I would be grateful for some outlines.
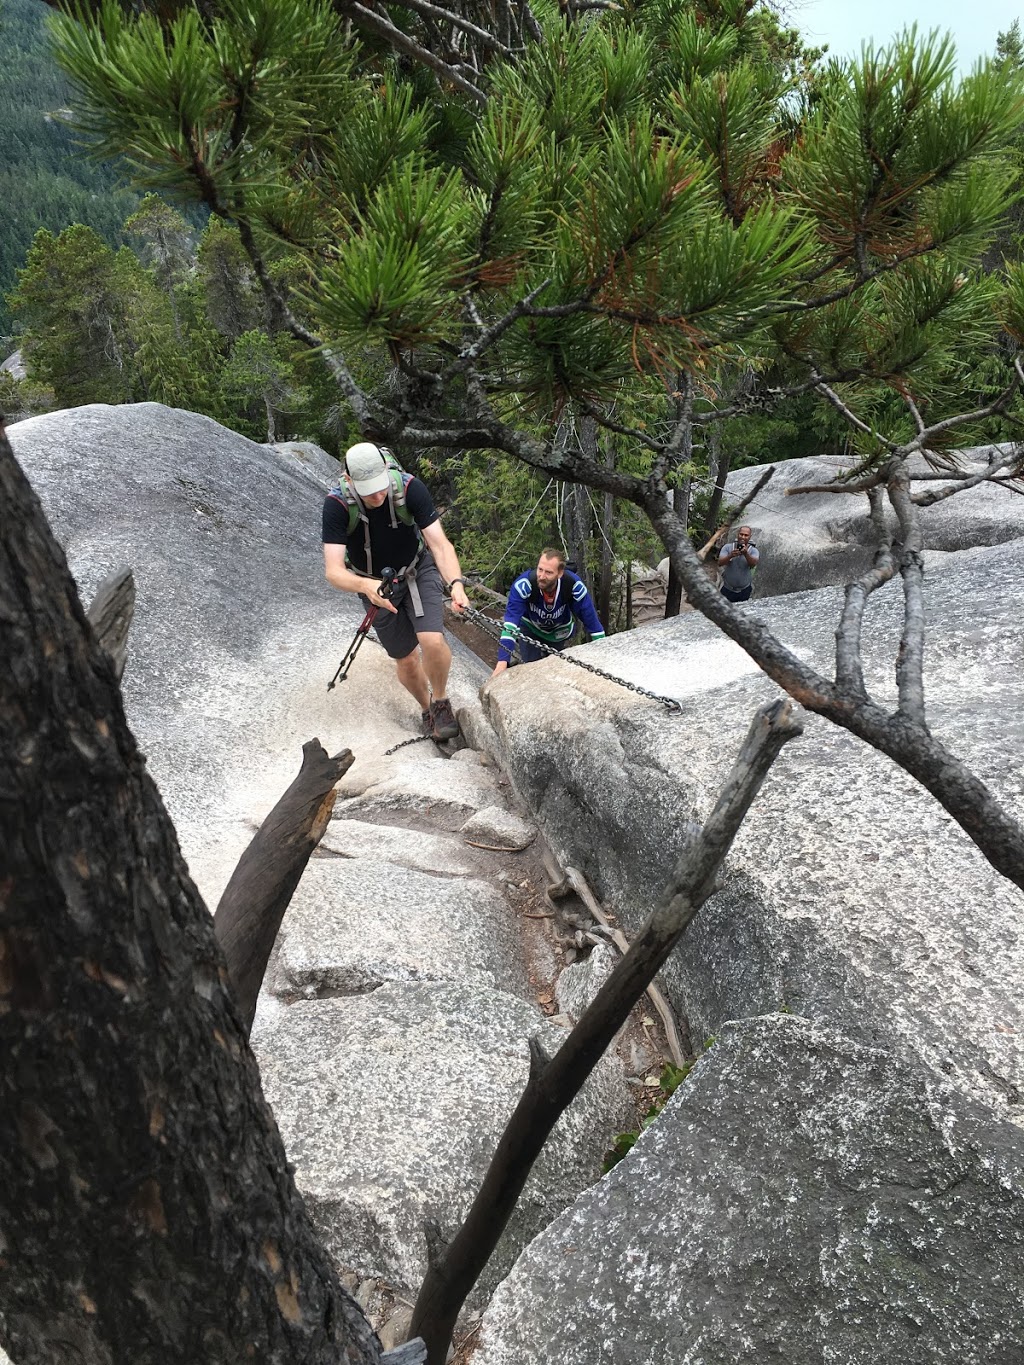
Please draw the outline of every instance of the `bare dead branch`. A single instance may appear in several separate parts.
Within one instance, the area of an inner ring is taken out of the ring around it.
[[[467,349],[461,352],[454,364],[447,368],[445,376],[450,376],[464,371],[476,362],[484,352],[502,336],[514,322],[525,315],[533,302],[552,282],[549,276],[507,312],[503,317],[486,329],[478,339]],[[478,312],[474,320],[479,324],[480,320]]]
[[[936,489],[910,495],[912,502],[918,507],[931,506],[987,481],[1007,485],[1008,481],[996,479],[992,477],[1001,470],[1024,462],[1024,448],[1018,447],[1008,455],[997,451],[983,470],[966,478],[962,477],[943,489]],[[923,478],[947,479],[952,476],[937,473]],[[917,482],[917,477],[912,478],[912,482]]]
[[[875,438],[880,444],[893,451],[898,448],[896,443],[883,437],[861,419],[857,417],[829,385],[820,380],[815,387],[844,418],[848,423],[856,429]]]
[[[623,956],[629,951],[630,945],[626,936],[612,921],[598,901],[584,875],[578,868],[567,865],[563,870],[563,880],[547,888],[546,897],[552,902],[567,891],[573,892],[581,899],[594,920],[606,930],[611,940]],[[674,1065],[681,1067],[685,1064],[687,1057],[680,1039],[675,1015],[661,989],[652,981],[647,988],[646,993],[654,1009],[660,1018],[665,1035],[669,1056]]]
[[[108,576],[99,584],[87,615],[100,644],[112,660],[116,678],[120,680],[125,665],[128,633],[133,619],[135,599],[135,585],[132,569],[125,568]]]
[[[483,46],[502,55],[509,55],[506,46],[491,33],[455,12],[432,4],[427,0],[401,0],[402,7],[449,24],[472,36]]]
[[[331,758],[315,738],[303,745],[303,761],[298,775],[268,815],[241,858],[221,898],[214,917],[214,930],[226,959],[235,1002],[247,1032],[251,1029],[258,994],[281,921],[313,850],[322,838],[333,809],[336,785],[355,759],[348,749]]]
[[[1024,371],[1019,358],[1014,356],[1013,365],[1016,374],[1010,384],[989,404],[965,413],[960,413],[936,423],[922,431],[915,439],[901,448],[901,453],[910,454],[932,443],[937,436],[953,429],[997,415],[1003,412],[1019,389],[1024,379]]]
[[[600,426],[604,429],[629,438],[659,455],[663,448],[663,443],[651,437],[647,433],[635,428],[618,423],[585,400],[581,400],[580,405],[581,412],[585,415],[590,417]]]
[[[231,217],[238,228],[243,247],[252,265],[275,322],[309,348],[318,351],[348,402],[361,428],[366,428],[371,420],[369,399],[358,385],[343,359],[320,338],[311,333],[294,315],[268,269],[255,239],[250,222],[243,216]]]
[[[914,421],[917,430],[920,435],[927,429],[917,406],[913,399],[909,393],[904,392],[902,395],[903,401]]]
[[[729,524],[736,525],[746,510],[748,506],[752,504],[758,495],[772,479],[776,470],[776,466],[772,465],[765,470],[735,510]]]
[[[486,94],[458,73],[453,68],[386,19],[359,3],[348,3],[346,10],[358,24],[368,29],[389,43],[392,47],[432,70],[440,77],[481,104],[486,104]]]
[[[759,710],[703,830],[680,857],[669,886],[630,950],[619,963],[551,1061],[532,1075],[500,1141],[477,1197],[442,1263],[429,1269],[417,1300],[410,1330],[422,1336],[428,1347],[427,1365],[443,1365],[457,1316],[468,1294],[497,1243],[548,1134],[581,1087],[713,888],[716,875],[767,773],[785,743],[802,732],[789,701],[777,701]]]
[[[814,484],[790,487],[785,490],[785,497],[812,493],[847,494],[869,492],[885,483],[884,473],[874,471],[864,478],[847,482],[837,481],[825,484]]]

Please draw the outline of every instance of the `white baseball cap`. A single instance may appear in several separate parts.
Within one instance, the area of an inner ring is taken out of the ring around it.
[[[345,458],[345,468],[353,488],[358,495],[366,496],[384,491],[389,487],[390,479],[385,460],[380,448],[371,442],[362,442],[354,445],[347,450]]]

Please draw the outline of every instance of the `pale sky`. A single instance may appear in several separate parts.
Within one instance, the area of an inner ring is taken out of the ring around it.
[[[873,39],[876,44],[886,44],[903,28],[917,23],[919,31],[928,32],[934,29],[951,32],[956,46],[960,73],[967,74],[978,57],[994,55],[997,34],[1008,30],[1014,19],[1021,18],[1024,29],[1024,0],[791,0],[785,8],[790,24],[799,29],[810,46],[828,42],[831,56],[856,56],[864,39]]]

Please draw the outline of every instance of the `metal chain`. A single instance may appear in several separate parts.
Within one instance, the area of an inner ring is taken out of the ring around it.
[[[406,747],[432,738],[432,736],[424,734],[411,737],[400,742],[385,751],[383,756],[389,756]]]
[[[531,648],[561,659],[565,663],[580,667],[593,674],[628,690],[657,702],[667,708],[670,713],[679,714],[682,709],[680,702],[673,698],[654,693],[637,684],[624,680],[580,659],[566,656],[558,650],[543,643],[530,636],[524,636]],[[460,614],[470,619],[483,629],[491,638],[500,641],[502,628],[498,623],[470,604]]]

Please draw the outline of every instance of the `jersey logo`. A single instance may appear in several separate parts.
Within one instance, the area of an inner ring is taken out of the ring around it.
[[[522,578],[516,580],[514,586],[516,591],[521,598],[527,599],[531,596],[532,588],[528,579]]]
[[[578,580],[573,584],[572,593],[573,599],[577,602],[581,602],[587,595],[587,589],[585,585],[582,581]]]

